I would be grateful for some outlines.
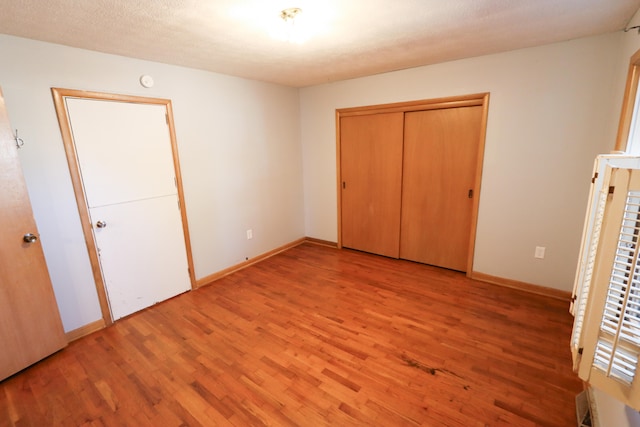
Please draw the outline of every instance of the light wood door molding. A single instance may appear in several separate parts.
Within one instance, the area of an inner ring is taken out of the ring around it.
[[[59,123],[81,221],[86,244],[89,254],[103,319],[107,326],[113,322],[109,308],[109,304],[93,233],[86,196],[83,184],[76,150],[73,140],[69,117],[65,102],[66,98],[124,102],[136,104],[142,104],[163,105],[167,112],[167,120],[170,136],[172,154],[179,200],[181,208],[181,217],[184,235],[191,288],[195,289],[195,279],[192,253],[191,249],[184,196],[173,117],[171,100],[165,99],[131,96],[58,88],[52,88],[52,93]]]
[[[628,72],[620,120],[618,130],[614,151],[619,151],[624,152],[626,149],[635,108],[637,96],[637,91],[640,78],[640,50],[639,50],[631,57]]]

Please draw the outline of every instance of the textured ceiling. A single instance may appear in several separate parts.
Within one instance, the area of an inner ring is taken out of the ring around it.
[[[0,0],[0,33],[126,56],[179,65],[296,87],[300,87],[527,47],[622,30],[640,6],[639,0],[304,0]],[[317,31],[304,44],[293,44],[271,38],[269,29],[283,8],[302,7],[307,26]]]

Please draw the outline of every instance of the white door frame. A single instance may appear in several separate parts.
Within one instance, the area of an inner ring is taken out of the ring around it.
[[[58,88],[52,88],[52,93],[59,123],[77,204],[97,291],[103,319],[106,325],[111,325],[113,321],[109,307],[109,303],[93,232],[86,196],[83,185],[75,146],[73,141],[70,122],[65,103],[65,98],[71,98],[93,100],[114,101],[141,104],[163,105],[166,109],[167,122],[169,129],[173,161],[179,200],[181,208],[181,217],[184,234],[191,288],[195,289],[195,281],[193,261],[189,235],[184,197],[175,132],[171,100],[167,99],[153,98],[95,92]]]

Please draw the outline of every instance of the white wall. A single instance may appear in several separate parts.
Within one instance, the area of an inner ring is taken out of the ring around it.
[[[302,170],[299,125],[298,90],[206,72],[76,49],[18,38],[0,35],[0,85],[3,90],[12,126],[18,130],[26,145],[19,152],[65,330],[70,331],[101,318],[96,292],[51,95],[50,87],[58,87],[172,99],[196,276],[201,278],[295,240],[304,236]],[[141,74],[152,74],[156,83],[152,89],[144,89],[137,83]],[[253,228],[253,240],[247,241],[245,231]]]
[[[50,91],[51,86],[168,98],[173,102],[197,279],[203,277],[306,235],[337,242],[335,109],[349,107],[485,92],[491,93],[474,269],[482,273],[565,290],[571,290],[593,157],[613,147],[629,56],[640,46],[636,31],[607,35],[384,74],[297,90],[196,70],[81,50],[8,36],[0,36],[0,53],[5,60],[0,68],[0,79],[12,123],[26,143],[20,154],[54,287],[67,332],[101,318]],[[143,89],[137,79],[143,73],[152,74],[157,84],[151,89]],[[534,246],[548,247],[545,260],[533,259]],[[254,229],[254,240],[246,241],[245,229]]]
[[[301,89],[301,125],[303,147],[306,235],[337,242],[336,145],[335,109],[341,108],[487,92],[491,93],[473,271],[568,291],[572,288],[593,161],[596,154],[613,149],[623,85],[616,85],[621,59],[621,32],[601,36],[406,70]],[[546,246],[546,259],[534,259],[535,246]]]

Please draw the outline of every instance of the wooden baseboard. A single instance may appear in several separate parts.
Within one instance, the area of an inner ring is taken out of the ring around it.
[[[101,319],[94,322],[92,322],[81,327],[66,333],[66,337],[69,343],[97,331],[103,329],[106,325],[103,319]]]
[[[305,237],[305,242],[306,242],[323,246],[329,246],[327,247],[337,248],[337,242],[335,242],[319,239],[309,237]]]
[[[248,260],[202,278],[196,280],[196,289],[210,284],[221,278],[250,266],[270,257],[304,243],[308,239],[304,238],[301,238],[294,241],[255,257]]]
[[[474,271],[470,276],[472,279],[497,285],[514,289],[516,289],[561,300],[571,301],[571,292],[546,287],[494,276]]]

